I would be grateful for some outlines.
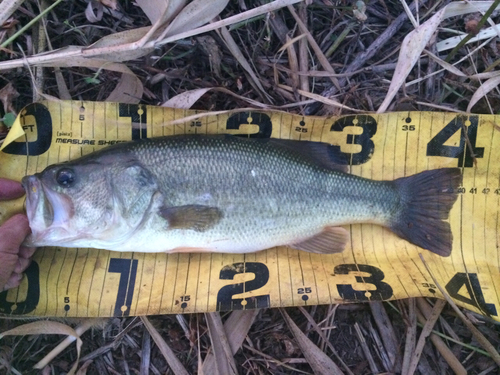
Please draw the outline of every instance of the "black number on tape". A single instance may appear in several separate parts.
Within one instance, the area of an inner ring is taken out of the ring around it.
[[[458,158],[458,167],[474,167],[474,158],[483,158],[484,148],[480,147],[476,147],[477,132],[478,126],[478,116],[472,116],[468,117],[464,116],[458,116],[449,123],[428,142],[427,149],[427,156],[439,156],[453,158]],[[460,131],[460,142],[458,146],[444,145],[457,131]],[[466,121],[470,122],[469,126],[465,125]]]
[[[147,115],[146,106],[133,104],[129,104],[119,103],[119,117],[131,117],[132,133],[132,140],[147,138]]]
[[[363,115],[346,116],[339,119],[332,125],[330,131],[339,132],[343,132],[346,127],[351,127],[355,126],[362,127],[363,131],[362,134],[357,135],[347,134],[346,139],[346,144],[356,144],[361,146],[361,151],[357,153],[344,153],[347,157],[347,161],[343,164],[348,164],[357,165],[365,163],[370,160],[374,152],[375,146],[371,138],[376,134],[377,128],[377,121],[371,116]],[[339,152],[342,146],[334,146]]]
[[[310,287],[307,287],[303,288],[298,288],[297,293],[300,294],[307,294],[312,293],[312,288]]]
[[[238,283],[225,286],[220,289],[217,295],[217,311],[238,310],[246,309],[263,308],[270,306],[269,298],[269,294],[254,296],[247,298],[232,298],[235,295],[256,290],[266,285],[269,279],[269,272],[268,268],[265,264],[254,262],[248,262],[244,263],[236,263],[223,267],[220,272],[219,279],[224,280],[233,280],[235,275],[246,273],[254,273],[255,279],[242,283]]]
[[[272,123],[271,119],[267,114],[256,112],[243,112],[234,114],[228,118],[226,125],[226,129],[231,130],[235,130],[240,129],[240,125],[258,125],[259,129],[257,133],[253,133],[249,135],[250,138],[270,138],[272,131]],[[249,137],[246,134],[240,136]]]
[[[482,292],[482,288],[476,273],[462,273],[460,272],[455,274],[445,287],[449,295],[453,298],[464,303],[474,306],[485,313],[493,316],[497,316],[497,311],[495,305],[491,303],[486,303]],[[463,286],[465,286],[468,293],[469,297],[464,296],[458,293]]]
[[[138,259],[131,259],[111,258],[109,263],[108,272],[115,273],[120,273],[120,277],[117,295],[114,312],[114,316],[129,316],[134,290],[137,271]]]
[[[27,314],[35,310],[39,302],[40,295],[39,272],[39,265],[33,260],[25,272],[28,285],[27,293],[24,301],[14,301],[16,302],[7,301],[8,290],[0,293],[0,313],[6,314],[19,315]]]
[[[335,267],[334,270],[334,275],[347,275],[352,272],[361,272],[370,274],[370,276],[355,276],[357,283],[367,283],[375,286],[377,290],[354,290],[353,286],[349,284],[338,284],[337,287],[338,292],[341,297],[346,300],[358,301],[381,300],[386,300],[392,297],[393,293],[392,287],[388,284],[382,281],[386,275],[378,268],[370,265],[358,264],[343,264]]]
[[[14,142],[4,148],[3,152],[16,155],[24,155],[37,156],[46,152],[50,147],[52,140],[52,135],[53,131],[52,120],[49,110],[43,105],[38,103],[34,103],[27,106],[21,114],[21,122],[24,123],[23,119],[29,116],[33,116],[35,120],[35,125],[22,126],[27,133],[33,132],[36,126],[37,136],[37,140],[25,143],[22,137],[16,142]]]

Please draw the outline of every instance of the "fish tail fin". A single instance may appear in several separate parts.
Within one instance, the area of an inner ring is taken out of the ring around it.
[[[456,168],[443,168],[419,173],[415,175],[398,179],[393,182],[400,194],[402,209],[394,215],[388,226],[396,234],[406,240],[418,246],[441,256],[447,256],[451,255],[453,237],[449,223],[443,220],[448,219],[450,211],[457,198],[457,188],[461,185],[462,177],[460,169]]]

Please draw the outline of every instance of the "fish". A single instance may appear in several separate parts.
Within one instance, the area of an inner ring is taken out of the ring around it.
[[[453,238],[448,220],[450,211],[455,203],[462,176],[459,168],[439,168],[392,180],[382,181],[367,179],[348,173],[340,151],[329,143],[275,139],[259,139],[229,135],[183,135],[143,139],[113,145],[73,160],[48,166],[42,172],[22,178],[22,183],[26,191],[26,210],[32,232],[25,245],[90,248],[118,251],[151,252],[198,252],[249,253],[280,246],[286,246],[313,253],[328,254],[342,252],[349,242],[349,232],[344,226],[360,223],[369,223],[383,226],[410,243],[444,257],[451,255]]]

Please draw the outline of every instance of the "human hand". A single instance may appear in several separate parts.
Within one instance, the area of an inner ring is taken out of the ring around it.
[[[24,272],[31,262],[31,257],[36,249],[27,247],[21,245],[25,238],[30,233],[30,229],[27,217],[22,214],[17,214],[7,220],[4,224],[0,226],[0,292],[12,288],[17,287],[20,283]],[[16,199],[24,195],[24,189],[20,183],[10,180],[0,178],[0,200]]]

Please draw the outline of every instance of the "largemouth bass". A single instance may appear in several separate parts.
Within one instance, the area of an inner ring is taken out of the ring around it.
[[[258,140],[226,135],[195,135],[153,138],[114,145],[72,161],[49,166],[43,172],[24,177],[22,182],[27,192],[26,208],[32,232],[27,241],[30,246],[88,247],[120,251],[155,252],[221,252],[240,253],[253,252],[281,245],[316,253],[333,253],[343,251],[349,239],[348,231],[340,226],[355,223],[371,223],[382,225],[409,242],[443,256],[451,255],[452,233],[446,220],[457,197],[456,190],[462,180],[459,168],[437,169],[390,181],[374,181],[345,173],[345,167],[332,163],[333,147],[323,143],[271,139]]]

